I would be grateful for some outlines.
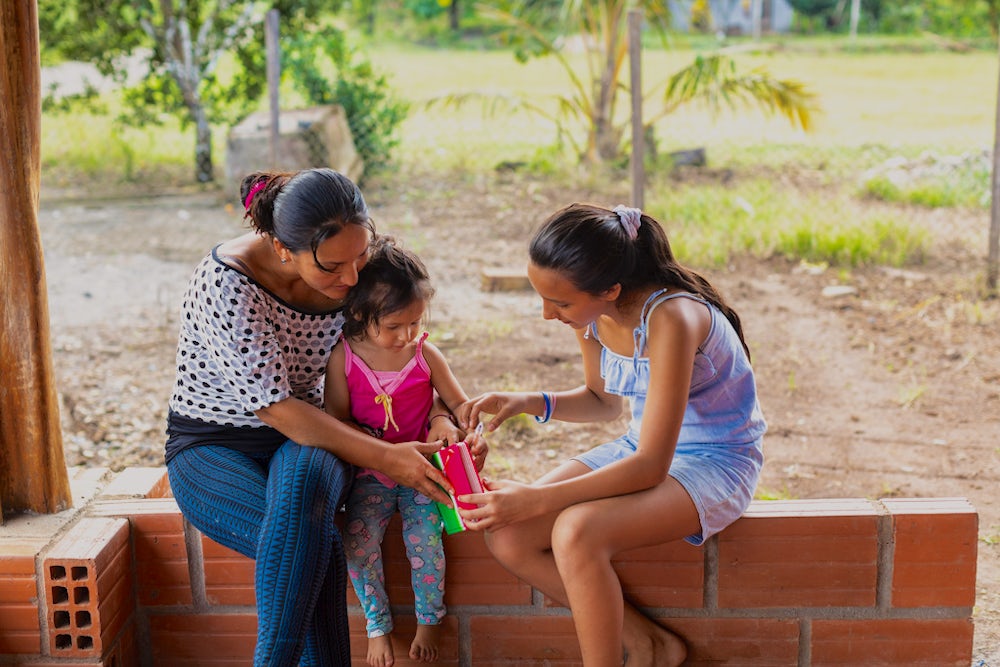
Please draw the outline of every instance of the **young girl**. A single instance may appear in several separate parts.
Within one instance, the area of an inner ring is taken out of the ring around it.
[[[334,349],[327,370],[325,396],[329,413],[389,442],[406,442],[425,438],[430,423],[440,417],[453,419],[449,412],[431,413],[434,391],[452,411],[468,398],[439,350],[429,342],[423,324],[433,291],[424,265],[415,255],[400,248],[390,236],[380,238],[347,301],[343,344]],[[409,651],[410,659],[429,663],[438,659],[438,629],[446,610],[443,601],[445,565],[442,537],[442,521],[432,500],[414,489],[399,485],[377,470],[363,469],[357,473],[347,504],[345,549],[350,577],[366,616],[368,638],[367,663],[373,667],[389,667],[394,661],[391,637],[393,622],[383,574],[381,543],[387,524],[397,509],[401,512],[405,549],[412,568],[411,578],[418,626]],[[477,469],[482,467],[486,446],[480,438],[469,438]]]
[[[762,463],[762,437],[766,429],[739,317],[705,279],[677,263],[661,225],[637,209],[619,206],[614,211],[576,203],[552,215],[530,243],[528,277],[543,301],[543,318],[559,320],[575,329],[583,360],[584,385],[568,391],[487,393],[468,402],[456,413],[465,425],[477,424],[481,413],[495,415],[487,424],[488,432],[516,413],[533,414],[540,423],[555,419],[576,422],[616,419],[625,397],[630,399],[632,418],[626,434],[562,464],[530,486],[507,481],[488,484],[489,492],[460,497],[481,507],[460,512],[482,530],[493,553],[506,568],[572,611],[585,667],[658,667],[681,664],[687,655],[684,642],[624,601],[622,587],[610,562],[622,551],[683,538],[697,546],[738,518],[752,499]]]

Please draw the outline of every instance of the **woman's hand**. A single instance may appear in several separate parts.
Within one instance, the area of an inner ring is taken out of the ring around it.
[[[428,431],[427,438],[428,442],[441,441],[449,445],[460,441],[464,439],[467,432],[457,425],[452,416],[447,413],[438,413],[431,418],[428,427]]]
[[[429,462],[428,457],[441,448],[443,441],[425,443],[415,442],[395,444],[383,467],[378,469],[398,483],[416,490],[435,501],[451,505],[448,493],[453,493],[454,489],[442,473]]]
[[[539,392],[490,392],[473,398],[460,405],[455,412],[459,422],[467,429],[472,429],[480,422],[480,412],[493,415],[492,419],[485,423],[485,427],[488,432],[494,431],[505,421],[509,418],[527,411],[531,404],[532,398],[541,401]]]
[[[470,454],[472,458],[474,467],[477,472],[482,472],[489,449],[488,443],[479,431],[472,433],[466,437],[466,442],[469,446]]]
[[[458,500],[479,505],[474,509],[459,509],[459,513],[469,529],[479,531],[493,530],[543,514],[546,511],[542,502],[543,493],[540,487],[509,481],[491,482],[484,480],[484,484],[488,489],[487,493],[461,495]]]

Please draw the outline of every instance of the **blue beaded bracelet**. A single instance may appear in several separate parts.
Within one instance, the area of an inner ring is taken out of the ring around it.
[[[543,417],[535,416],[534,418],[536,422],[540,424],[547,423],[551,418],[553,410],[553,398],[548,392],[541,392],[545,405],[545,411]]]

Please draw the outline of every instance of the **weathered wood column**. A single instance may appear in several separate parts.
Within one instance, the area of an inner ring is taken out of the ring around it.
[[[52,513],[71,507],[72,501],[64,457],[50,343],[46,284],[38,224],[40,165],[41,86],[37,0],[0,1],[0,516],[25,511]]]

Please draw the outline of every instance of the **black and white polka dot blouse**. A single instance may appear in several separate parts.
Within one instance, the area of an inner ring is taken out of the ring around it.
[[[332,349],[341,335],[343,317],[340,310],[317,314],[297,310],[241,272],[223,263],[214,249],[196,268],[182,303],[175,389],[170,401],[170,412],[195,420],[225,427],[260,427],[264,424],[254,415],[255,411],[290,397],[296,397],[318,407],[322,407],[325,368]]]

